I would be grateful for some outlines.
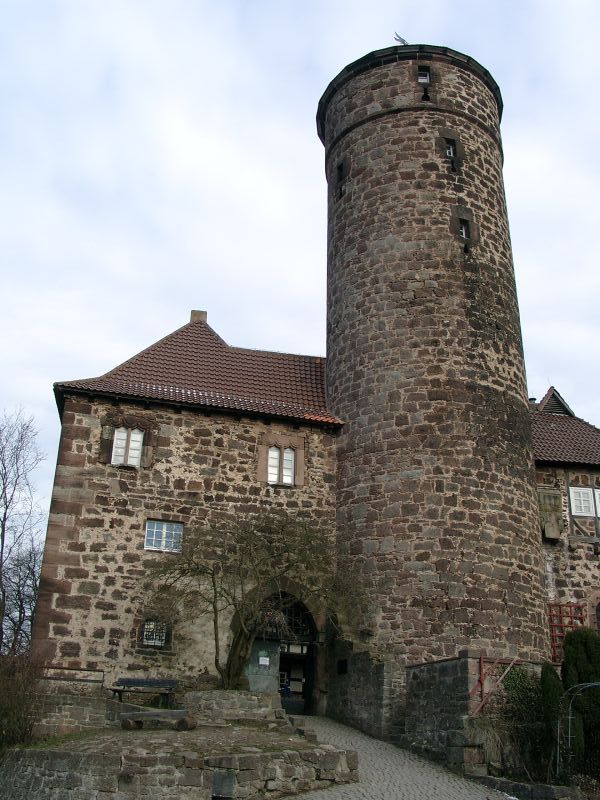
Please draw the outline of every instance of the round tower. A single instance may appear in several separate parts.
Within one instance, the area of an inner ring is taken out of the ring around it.
[[[320,101],[317,118],[319,135],[325,146],[328,189],[328,286],[327,387],[330,409],[345,422],[338,447],[338,531],[340,554],[358,565],[374,604],[363,621],[362,649],[373,659],[402,664],[455,656],[466,645],[501,656],[538,658],[547,652],[540,535],[520,327],[502,174],[502,151],[499,124],[503,106],[499,89],[489,72],[471,58],[448,48],[419,45],[394,47],[369,54],[345,68],[330,84]]]

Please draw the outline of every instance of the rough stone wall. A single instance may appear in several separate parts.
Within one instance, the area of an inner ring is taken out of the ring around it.
[[[73,396],[66,399],[39,597],[34,626],[34,646],[53,662],[70,667],[105,671],[105,684],[128,672],[185,677],[213,669],[214,650],[211,620],[207,617],[182,618],[175,627],[171,650],[139,648],[135,636],[149,604],[142,599],[142,587],[148,565],[164,557],[163,553],[144,550],[146,520],[153,519],[181,522],[184,528],[268,509],[283,509],[308,515],[318,523],[334,523],[334,437],[318,428],[303,427],[296,430],[281,423],[198,413],[157,406],[118,405]],[[303,486],[273,487],[258,480],[259,447],[265,436],[290,432],[304,439],[305,473]],[[151,432],[152,454],[139,469],[101,463],[102,426],[118,414],[140,418]],[[228,622],[225,618],[223,636],[226,644]]]
[[[403,741],[406,745],[460,768],[466,764],[481,759],[482,753],[480,747],[472,751],[465,729],[465,720],[478,702],[478,698],[471,698],[468,693],[477,682],[479,665],[475,654],[464,651],[456,658],[409,666],[406,675],[406,734]]]
[[[282,719],[286,716],[282,709],[280,696],[278,692],[272,693],[257,693],[242,691],[209,690],[198,692],[186,692],[183,698],[183,706],[192,714],[203,718],[231,720],[269,720]]]
[[[150,796],[156,800],[212,800],[219,772],[234,776],[233,797],[250,800],[267,796],[275,798],[358,780],[356,752],[340,750],[326,745],[298,752],[291,750],[278,753],[258,753],[207,757],[190,750],[179,753],[159,753],[152,754],[129,752],[119,755],[95,755],[49,750],[13,750],[5,756],[0,773],[0,796],[17,800],[46,800],[50,798],[64,800],[120,800]]]
[[[54,691],[43,696],[39,713],[39,722],[35,724],[34,735],[38,737],[57,735],[92,728],[101,728],[107,725],[107,701],[105,695]]]
[[[372,595],[374,611],[363,622],[373,632],[369,649],[375,658],[402,664],[454,656],[460,647],[473,646],[504,656],[538,657],[548,651],[538,513],[517,301],[503,186],[498,106],[489,82],[480,70],[444,54],[404,60],[398,47],[398,60],[386,64],[373,53],[369,68],[341,73],[326,104],[322,101],[319,118],[326,149],[326,170],[329,187],[327,391],[331,410],[346,421],[338,444],[337,519],[340,552],[358,567]],[[419,64],[431,66],[430,100],[422,100],[424,87],[416,81]],[[445,138],[455,139],[459,156],[453,162],[445,154]],[[459,219],[469,221],[471,237],[467,242],[459,236]]]
[[[566,468],[561,466],[545,465],[537,467],[536,474],[538,487],[560,490],[562,498],[562,530],[558,539],[554,541],[545,540],[543,546],[546,577],[547,598],[549,602],[586,604],[587,610],[587,624],[596,630],[598,625],[596,610],[600,601],[600,541],[596,532],[597,521],[593,517],[573,516],[570,512],[568,486],[600,488],[600,470],[577,467]]]

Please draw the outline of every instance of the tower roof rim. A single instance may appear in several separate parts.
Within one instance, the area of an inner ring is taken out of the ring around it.
[[[370,52],[345,67],[338,74],[328,85],[319,102],[317,113],[317,129],[319,137],[325,143],[325,117],[328,105],[334,94],[348,81],[353,77],[372,68],[399,61],[408,60],[423,55],[440,56],[469,69],[479,76],[492,92],[498,107],[499,118],[502,118],[503,102],[499,86],[489,71],[473,58],[449,47],[421,44],[394,46]]]

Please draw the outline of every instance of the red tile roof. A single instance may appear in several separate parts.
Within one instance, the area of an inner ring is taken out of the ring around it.
[[[205,321],[194,320],[100,377],[55,383],[55,391],[60,408],[65,392],[89,393],[127,398],[160,401],[170,404],[251,413],[339,426],[341,421],[327,411],[325,396],[325,358],[229,347]]]
[[[600,466],[600,430],[575,415],[554,387],[550,387],[541,402],[532,408],[532,429],[534,456],[536,461],[595,466]]]

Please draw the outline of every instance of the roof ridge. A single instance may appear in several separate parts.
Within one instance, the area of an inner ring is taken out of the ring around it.
[[[229,346],[229,349],[233,352],[256,354],[264,354],[274,356],[279,356],[293,358],[298,358],[307,359],[313,361],[325,361],[327,357],[323,356],[298,353],[293,353],[281,351],[265,350],[258,348],[246,348],[234,346]]]

